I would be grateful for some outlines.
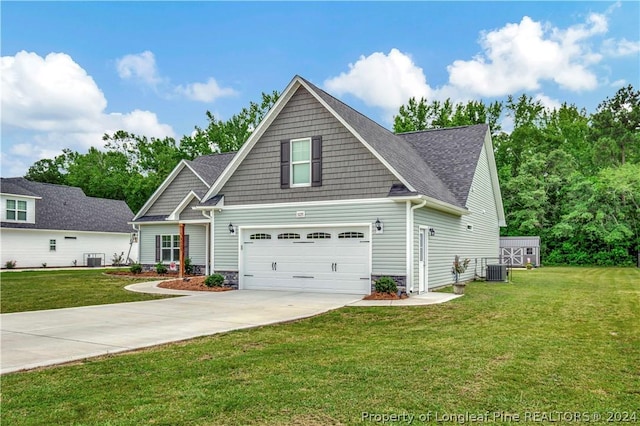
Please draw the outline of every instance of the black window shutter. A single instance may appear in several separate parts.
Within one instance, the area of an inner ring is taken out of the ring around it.
[[[285,189],[290,187],[290,140],[281,140],[281,162],[280,166],[281,170],[281,188]]]
[[[156,262],[160,262],[161,260],[161,237],[160,235],[156,235],[155,238],[155,260]]]
[[[312,165],[311,163],[312,171],[312,186],[317,187],[322,186],[322,136],[316,136],[312,138]]]
[[[185,259],[189,257],[189,235],[187,234],[186,233],[184,237],[185,239],[184,245],[185,249],[185,253],[184,255]]]

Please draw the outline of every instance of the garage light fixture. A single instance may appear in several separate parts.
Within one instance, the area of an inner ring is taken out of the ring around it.
[[[231,222],[228,227],[230,234],[235,234],[235,229]]]
[[[430,228],[429,229],[429,234],[431,237],[435,236],[435,232],[436,233],[434,228],[432,227]]]
[[[381,222],[379,218],[378,217],[374,224],[376,232],[377,233],[382,233],[383,231],[383,223]]]

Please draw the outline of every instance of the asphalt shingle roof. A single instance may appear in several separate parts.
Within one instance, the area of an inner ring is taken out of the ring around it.
[[[468,126],[421,131],[398,134],[399,137],[410,143],[426,163],[448,187],[460,204],[466,203],[479,158],[484,142],[485,137],[489,129],[487,123]]]
[[[213,184],[236,154],[234,151],[230,153],[225,153],[202,156],[198,157],[193,160],[186,160],[187,164],[200,176],[206,181],[209,186]]]
[[[1,178],[0,185],[0,191],[4,194],[26,195],[40,197],[42,199],[36,199],[35,218],[36,224],[5,222],[0,223],[2,227],[11,228],[43,229],[108,232],[133,232],[132,226],[127,223],[133,219],[133,213],[124,201],[90,197],[86,196],[80,188],[30,181],[24,178]],[[17,193],[21,188],[23,193]]]
[[[466,198],[463,203],[454,195],[448,186],[428,165],[414,146],[401,137],[396,135],[372,120],[317,87],[308,81],[300,78],[341,117],[412,186],[421,194],[450,204],[455,206],[465,208]]]

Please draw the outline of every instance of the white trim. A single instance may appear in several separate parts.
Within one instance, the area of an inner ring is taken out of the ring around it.
[[[300,228],[319,228],[342,227],[363,227],[367,226],[371,227],[371,223],[367,222],[354,222],[356,223],[351,223],[309,224],[295,224],[289,225],[285,224],[275,225],[244,225],[238,226],[238,230],[241,231],[244,229],[248,230],[253,229],[272,229],[285,228],[289,229]]]
[[[405,252],[406,264],[405,268],[406,280],[405,284],[407,293],[412,292],[413,290],[412,283],[413,261],[413,240],[412,231],[413,227],[411,201],[406,201],[406,209],[405,220],[406,224],[405,228]]]
[[[198,197],[196,193],[192,190],[187,194],[174,210],[167,218],[167,220],[179,220],[179,217],[182,212],[193,199],[195,196],[200,202],[200,197]]]
[[[0,192],[0,195],[4,196],[15,197],[25,198],[37,200],[42,199],[42,197],[38,196],[32,196],[19,194],[15,194],[6,192]]]
[[[1,230],[26,232],[37,232],[60,233],[80,233],[93,234],[116,235],[130,235],[132,232],[117,232],[95,231],[67,230],[44,229],[22,228],[6,227],[2,227]]]
[[[202,199],[207,200],[218,193],[251,150],[256,143],[262,136],[281,111],[291,98],[300,84],[300,78],[296,75],[285,89],[276,102],[250,136],[209,189]]]
[[[424,245],[423,249],[424,253],[424,273],[420,265],[420,256],[418,253],[418,294],[429,291],[428,278],[428,264],[429,231],[429,226],[419,225],[418,231],[418,246],[420,243],[421,233],[424,233]],[[424,288],[421,290],[422,281],[420,277],[424,278]]]
[[[499,227],[506,227],[506,220],[504,212],[504,209],[501,192],[493,150],[493,145],[490,130],[487,129],[484,142],[484,147],[487,157],[493,193],[497,211]]]
[[[210,186],[183,158],[176,166],[163,182],[156,190],[152,195],[145,203],[136,215],[134,216],[133,221],[144,215],[153,204],[173,181],[177,176],[181,172],[185,166],[199,179],[200,179],[207,188],[210,188]]]
[[[373,204],[384,203],[394,203],[398,201],[388,198],[376,198],[374,199],[355,199],[337,200],[317,201],[295,202],[260,204],[237,205],[227,206],[217,206],[196,207],[195,210],[223,210],[227,211],[253,209],[272,208],[306,207],[323,206],[348,205]]]
[[[182,224],[189,224],[196,225],[201,224],[199,225],[204,225],[208,223],[206,220],[198,219],[191,219],[187,220],[180,220],[175,223]]]
[[[128,224],[141,226],[148,225],[162,225],[179,224],[179,221],[175,220],[175,221],[164,220],[162,221],[154,221],[134,222],[128,222]]]

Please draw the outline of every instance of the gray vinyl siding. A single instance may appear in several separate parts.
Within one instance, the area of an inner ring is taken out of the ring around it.
[[[337,225],[351,223],[373,224],[378,217],[384,225],[384,232],[380,234],[372,233],[372,273],[382,275],[406,275],[406,208],[404,203],[380,202],[381,203],[333,206],[293,207],[278,207],[235,210],[225,210],[215,213],[215,239],[214,266],[215,270],[238,271],[238,236],[229,233],[228,227],[230,223],[237,227],[242,226],[280,225],[287,226],[330,224]],[[305,211],[306,218],[296,218],[296,211]]]
[[[413,243],[414,256],[413,279],[414,291],[418,290],[418,238],[420,225],[434,228],[437,234],[432,237],[427,236],[428,252],[428,285],[430,289],[439,287],[452,283],[454,279],[451,270],[455,255],[459,256],[461,260],[467,258],[471,259],[467,272],[460,277],[461,280],[473,279],[475,272],[480,273],[480,259],[486,257],[498,259],[499,253],[499,234],[498,215],[492,188],[488,162],[484,146],[474,176],[472,186],[467,202],[467,207],[471,214],[460,217],[425,208],[417,209],[414,216]],[[467,230],[467,224],[471,224],[474,230]],[[478,262],[476,267],[476,258]]]
[[[204,217],[201,211],[193,210],[192,208],[199,205],[199,201],[195,196],[192,201],[183,209],[179,216],[180,220],[209,220]]]
[[[160,215],[167,215],[173,212],[189,193],[191,191],[204,193],[208,189],[204,183],[196,176],[193,173],[186,165],[178,174],[175,178],[153,204],[145,214],[149,216]]]
[[[140,252],[140,264],[155,264],[155,249],[156,235],[175,235],[179,234],[179,224],[168,224],[166,225],[141,225],[139,234]],[[187,224],[185,227],[185,234],[189,235],[189,256],[194,264],[203,266],[206,262],[206,231],[207,227],[204,225],[195,225]]]
[[[365,147],[305,89],[300,87],[220,191],[225,197],[225,205],[258,204],[267,203],[370,198],[386,197],[392,184],[399,182],[379,160]],[[322,135],[322,186],[280,189],[280,141]]]

